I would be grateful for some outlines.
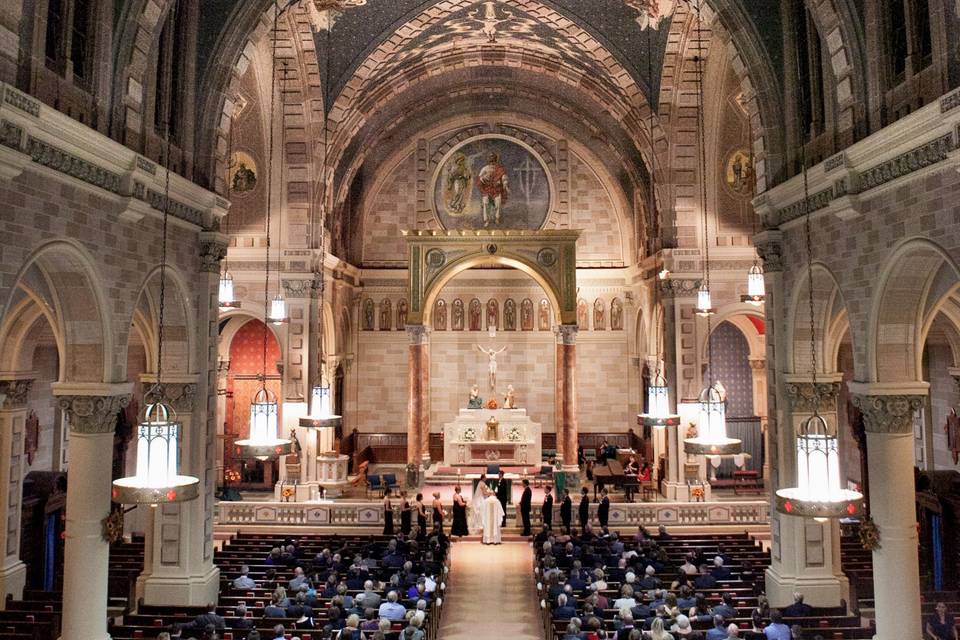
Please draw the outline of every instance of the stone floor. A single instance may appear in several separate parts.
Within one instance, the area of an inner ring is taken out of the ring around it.
[[[479,543],[464,541],[453,545],[449,590],[449,596],[443,606],[443,616],[438,636],[440,640],[477,640],[481,639],[544,640],[534,581],[532,576],[533,554],[528,542],[506,542],[498,546],[486,546]]]

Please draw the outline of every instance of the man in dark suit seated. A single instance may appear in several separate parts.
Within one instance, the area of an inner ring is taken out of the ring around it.
[[[557,598],[557,606],[553,612],[553,619],[569,619],[577,616],[575,607],[568,605],[568,599],[566,594],[561,593]]]
[[[203,633],[208,625],[212,625],[216,631],[224,630],[226,626],[224,618],[216,613],[217,604],[213,603],[208,603],[206,612],[201,614],[197,615],[193,621],[180,627],[181,632],[185,631],[189,633],[194,633],[198,634]]]
[[[711,571],[711,575],[717,580],[729,580],[732,576],[731,572],[728,568],[724,566],[724,559],[720,556],[716,556],[713,561],[713,568]]]
[[[813,607],[805,603],[803,594],[795,591],[794,596],[794,603],[780,611],[784,617],[805,617],[813,615]]]
[[[694,586],[699,590],[706,590],[715,588],[717,584],[717,580],[709,571],[707,565],[703,565],[701,568],[701,575],[694,580]]]
[[[711,613],[714,615],[719,615],[728,620],[738,617],[738,611],[733,605],[733,594],[728,592],[723,594],[721,603],[711,609]]]
[[[232,620],[230,627],[235,630],[245,630],[252,629],[254,625],[253,617],[247,617],[248,615],[246,604],[242,602],[236,606],[234,613],[236,617]]]

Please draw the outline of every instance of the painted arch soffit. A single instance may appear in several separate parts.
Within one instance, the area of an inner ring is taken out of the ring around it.
[[[408,324],[423,324],[434,299],[443,287],[453,276],[473,266],[499,264],[519,269],[537,281],[552,299],[561,324],[576,324],[576,243],[580,235],[580,230],[449,230],[401,231],[409,247],[408,277],[410,294]]]

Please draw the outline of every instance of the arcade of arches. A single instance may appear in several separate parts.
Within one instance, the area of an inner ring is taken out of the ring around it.
[[[518,540],[520,481],[534,479],[533,521],[542,522],[543,472],[576,494],[608,480],[610,528],[633,534],[639,524],[699,538],[744,531],[763,558],[741,597],[785,608],[798,592],[844,638],[919,639],[936,598],[960,610],[959,463],[960,448],[960,109],[959,4],[948,0],[247,0],[5,0],[0,11],[0,567],[1,638],[39,598],[53,599],[57,616],[38,631],[69,640],[156,637],[136,627],[137,607],[152,619],[216,601],[233,615],[229,589],[238,568],[221,562],[237,536],[378,535],[385,524],[381,494],[366,485],[390,473],[412,495],[437,491],[449,511],[454,488],[497,463],[514,483],[504,534]],[[137,424],[157,377],[180,420],[179,470],[200,480],[197,499],[127,509],[111,503],[111,481],[137,472]],[[797,429],[816,411],[837,434],[842,485],[866,494],[867,522],[807,519],[777,512],[775,490],[797,483]],[[683,441],[697,429],[697,396],[715,380],[722,384],[728,435],[743,442],[740,456],[686,455]],[[251,437],[249,404],[262,387],[279,399],[279,436],[297,440],[291,455],[248,459],[238,441]],[[638,420],[657,372],[662,370],[679,423],[655,430]],[[123,572],[104,530],[108,515],[125,511],[120,533],[139,554]],[[328,384],[337,427],[309,427],[311,388]],[[624,492],[615,461],[632,455],[651,467],[635,494]],[[451,595],[448,609],[432,603],[428,633],[442,637],[466,599]],[[765,299],[748,303],[747,271],[763,269]],[[237,303],[220,306],[221,276],[230,272]],[[286,322],[266,321],[276,296],[286,300]],[[698,290],[709,285],[713,314],[697,314]],[[872,530],[880,544],[865,552],[860,535]]]

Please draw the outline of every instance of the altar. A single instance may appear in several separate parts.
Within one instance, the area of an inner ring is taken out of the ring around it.
[[[453,421],[444,425],[444,464],[448,466],[459,465],[486,465],[491,464],[514,465],[540,465],[542,450],[541,425],[532,421],[524,409],[461,409]]]

